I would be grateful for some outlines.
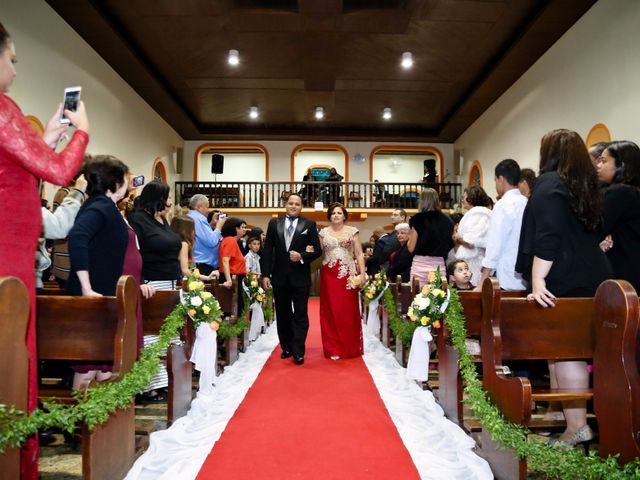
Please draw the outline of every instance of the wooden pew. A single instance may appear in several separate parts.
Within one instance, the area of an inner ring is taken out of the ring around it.
[[[450,341],[450,333],[447,327],[445,318],[443,325],[436,338],[438,354],[438,400],[448,418],[464,427],[463,408],[463,385],[458,366],[458,356]],[[482,293],[474,291],[460,291],[459,296],[463,311],[468,338],[479,339],[481,334],[482,316]],[[502,298],[512,297],[516,298],[526,296],[526,291],[501,291]]]
[[[0,277],[0,332],[2,330],[0,352],[0,360],[1,376],[3,384],[0,390],[0,403],[9,406],[14,406],[18,409],[26,412],[27,408],[28,380],[28,354],[25,341],[27,326],[29,318],[29,300],[27,291],[23,283],[15,277]],[[12,448],[6,450],[0,457],[0,474],[1,478],[20,479],[20,448]]]
[[[117,382],[130,370],[136,358],[136,307],[138,286],[133,277],[123,275],[117,283],[116,297],[37,296],[37,323],[38,359],[44,360],[88,361],[96,364],[113,363],[113,373],[108,382]],[[124,478],[134,459],[135,437],[134,407],[132,402],[130,407],[113,413],[106,422],[91,431],[86,425],[82,425],[82,461],[83,479],[90,480]],[[69,403],[74,401],[69,390],[41,388],[39,398]]]
[[[483,317],[481,342],[484,388],[508,421],[529,426],[532,401],[557,401],[594,399],[598,424],[600,451],[604,454],[620,453],[623,463],[640,455],[640,438],[636,437],[640,424],[640,382],[636,361],[638,326],[638,298],[632,287],[625,281],[609,280],[601,284],[594,298],[558,298],[555,308],[545,308],[523,298],[503,298],[495,279],[487,279],[483,285],[482,298]],[[503,360],[593,360],[594,374],[594,389],[559,389],[535,390],[527,378],[505,376],[502,370]],[[526,461],[517,459],[513,452],[498,449],[484,429],[479,440],[480,449],[478,453],[488,460],[496,479],[526,478]]]
[[[195,334],[192,321],[187,318],[180,334],[180,341],[170,345],[165,356],[168,378],[167,421],[168,426],[187,413],[190,407],[193,396],[192,385],[193,366],[190,360]],[[142,312],[144,335],[158,335],[167,316],[180,302],[179,290],[173,291],[158,291],[149,299],[142,298]]]
[[[216,280],[211,283],[210,290],[219,303],[223,314],[222,321],[234,324],[238,318],[238,306],[237,302],[238,288],[238,283],[237,276],[232,275],[232,288],[227,288],[223,286]],[[226,365],[232,365],[238,358],[238,337],[233,337],[224,341],[225,357],[224,361]]]

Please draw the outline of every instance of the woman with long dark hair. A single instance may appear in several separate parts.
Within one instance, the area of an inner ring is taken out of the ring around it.
[[[604,248],[611,263],[615,277],[629,281],[638,292],[640,289],[640,149],[634,142],[626,141],[614,141],[602,152],[598,169],[599,180],[608,186],[604,191],[604,221],[603,236],[610,236],[610,241],[606,242]]]
[[[528,298],[536,301],[544,307],[553,307],[557,297],[576,297],[593,296],[599,284],[612,276],[611,266],[599,246],[602,229],[602,201],[599,192],[596,174],[583,141],[578,134],[569,130],[561,129],[549,132],[542,138],[540,152],[540,175],[524,213],[516,268],[531,285],[532,292]],[[562,402],[563,411],[567,424],[566,430],[557,438],[552,439],[572,446],[592,439],[594,435],[586,421],[586,406],[584,401]],[[585,361],[549,361],[551,388],[588,388],[589,376]],[[554,418],[563,414],[550,415]]]
[[[236,275],[238,282],[238,314],[242,311],[244,303],[243,302],[244,291],[241,284],[247,272],[244,258],[237,241],[246,233],[246,222],[242,219],[235,217],[230,217],[225,220],[221,228],[222,241],[219,248],[220,274],[220,278],[226,280],[221,284],[228,288],[232,288],[232,276]]]

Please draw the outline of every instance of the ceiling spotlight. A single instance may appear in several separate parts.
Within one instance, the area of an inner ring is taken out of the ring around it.
[[[235,66],[239,64],[239,54],[238,50],[234,49],[230,49],[232,50],[229,50],[228,59],[228,63],[231,65]]]
[[[315,118],[318,120],[320,120],[324,118],[324,111],[323,107],[319,106],[315,108]]]
[[[413,65],[413,57],[411,52],[404,52],[402,55],[401,65],[404,69],[408,69],[412,67]]]
[[[251,119],[257,119],[259,115],[258,108],[257,106],[251,106],[249,110],[249,115]]]
[[[386,106],[383,110],[383,112],[382,116],[384,120],[388,120],[392,118],[391,108],[387,107]]]

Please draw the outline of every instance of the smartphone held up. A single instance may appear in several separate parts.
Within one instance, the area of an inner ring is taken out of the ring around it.
[[[65,124],[71,124],[71,120],[64,115],[64,111],[67,110],[75,112],[77,108],[80,101],[81,91],[82,87],[78,86],[73,87],[69,87],[65,88],[64,92],[63,105],[63,111],[60,119],[60,123]]]
[[[144,183],[145,177],[141,175],[139,176],[137,176],[133,177],[132,182],[132,186],[134,187],[138,187],[143,185]]]

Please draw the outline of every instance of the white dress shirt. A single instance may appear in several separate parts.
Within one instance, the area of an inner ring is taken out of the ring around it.
[[[491,216],[488,235],[486,242],[486,249],[485,256],[482,262],[482,267],[491,268],[495,271],[501,288],[505,290],[526,290],[526,282],[519,273],[515,272],[515,266],[519,244],[523,213],[528,200],[516,187],[504,193],[503,197],[495,204]]]

